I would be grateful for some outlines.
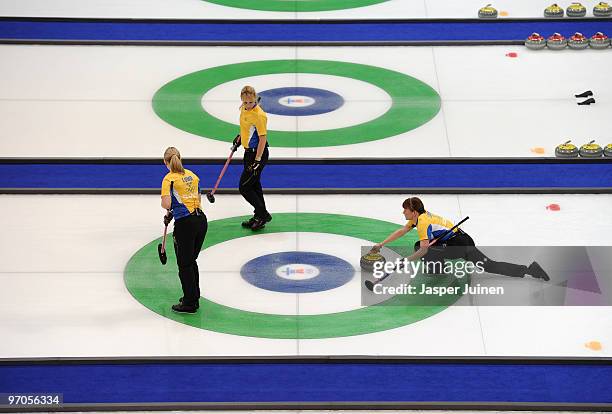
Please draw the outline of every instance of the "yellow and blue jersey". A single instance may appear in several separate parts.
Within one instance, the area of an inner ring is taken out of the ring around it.
[[[406,225],[406,228],[410,229],[416,227],[419,239],[420,240],[431,240],[438,237],[454,226],[453,222],[442,217],[428,212],[424,212],[418,216],[416,224],[410,219]],[[456,229],[451,233],[450,233],[438,241],[443,241],[448,239],[454,235],[457,231]]]
[[[256,105],[253,109],[247,110],[243,107],[241,107],[240,118],[240,128],[241,142],[244,148],[257,148],[259,141],[259,137],[263,135],[267,135],[267,115],[259,105]]]
[[[171,196],[171,210],[175,219],[176,220],[190,215],[196,208],[200,208],[200,201],[199,178],[192,171],[185,169],[185,174],[170,172],[165,176],[162,182],[161,193],[162,196]]]

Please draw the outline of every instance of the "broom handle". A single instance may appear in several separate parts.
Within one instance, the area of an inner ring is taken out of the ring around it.
[[[210,194],[214,195],[219,185],[221,180],[225,173],[232,159],[234,153],[237,149],[237,147],[233,146],[231,150],[231,152],[228,158],[225,163],[225,164],[220,173],[214,187],[213,188],[210,193]]]
[[[168,225],[165,225],[163,235],[162,243],[162,247],[161,252],[164,253],[165,251],[165,245],[166,241],[167,229]]]

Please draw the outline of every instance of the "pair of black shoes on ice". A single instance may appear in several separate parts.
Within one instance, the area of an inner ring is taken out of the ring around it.
[[[172,311],[179,313],[192,313],[190,314],[196,313],[199,307],[199,303],[196,303],[196,304],[192,306],[186,305],[183,303],[183,298],[181,297],[178,304],[172,306]]]
[[[271,221],[272,220],[272,216],[268,213],[266,213],[266,217],[265,218],[261,218],[256,216],[251,217],[250,219],[245,221],[241,223],[242,227],[249,228],[254,231],[260,230],[260,229],[264,228],[266,223]]]
[[[545,281],[549,281],[550,279],[548,275],[537,262],[533,261],[531,264],[527,269],[526,275],[527,274],[528,274],[537,279],[542,279]]]
[[[593,92],[589,90],[579,94],[575,95],[576,98],[589,98],[585,100],[576,104],[580,105],[588,105],[592,104],[596,102],[594,98],[591,96],[593,96]]]

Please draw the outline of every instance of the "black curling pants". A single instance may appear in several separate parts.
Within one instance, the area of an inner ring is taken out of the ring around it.
[[[179,219],[175,221],[173,235],[175,252],[179,271],[179,277],[183,292],[183,304],[187,306],[194,306],[199,304],[200,293],[199,282],[199,271],[197,263],[197,259],[205,238],[207,231],[208,225],[206,216],[202,213],[198,215],[192,215]]]
[[[259,218],[266,219],[269,213],[266,208],[261,181],[261,175],[269,157],[269,149],[266,147],[262,155],[261,164],[256,174],[249,170],[249,167],[255,159],[256,153],[253,151],[247,151],[244,155],[244,168],[240,178],[239,189],[240,193],[248,203],[254,207],[254,215]]]
[[[423,260],[427,262],[442,262],[446,259],[458,259],[462,258],[473,263],[482,262],[484,270],[489,273],[515,277],[524,277],[528,270],[527,266],[504,262],[499,262],[492,260],[476,247],[472,238],[466,232],[461,232],[445,242],[441,245],[436,244],[429,248],[428,253],[424,256]],[[419,247],[418,240],[415,244],[415,252]]]

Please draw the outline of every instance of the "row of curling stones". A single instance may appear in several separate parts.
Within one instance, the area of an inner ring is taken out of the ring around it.
[[[579,156],[587,158],[598,158],[602,156],[608,157],[612,157],[612,144],[608,144],[605,148],[603,148],[593,140],[588,143],[583,145],[579,148],[569,140],[564,143],[559,145],[555,149],[555,156],[562,158],[575,158]]]
[[[544,9],[544,17],[549,18],[563,18],[565,14],[569,17],[573,18],[580,17],[585,17],[587,13],[587,10],[585,6],[578,2],[573,2],[565,10],[556,3],[549,6]],[[612,7],[606,2],[600,2],[593,7],[593,15],[596,17],[608,17],[612,16]]]
[[[603,34],[602,32],[598,32],[589,38],[587,38],[581,33],[577,32],[568,39],[559,33],[555,33],[548,37],[547,39],[538,33],[532,33],[525,41],[525,46],[530,49],[535,50],[543,49],[547,47],[553,50],[561,50],[567,47],[578,50],[588,48],[589,46],[594,49],[606,49],[610,47],[611,42],[607,35]]]
[[[587,13],[587,10],[585,6],[578,2],[573,2],[565,10],[557,4],[553,4],[545,8],[544,12],[544,16],[548,18],[563,18],[567,13],[567,16],[572,18],[581,17],[585,17]],[[596,17],[608,17],[612,16],[612,6],[605,2],[599,2],[593,9],[593,15]],[[478,10],[478,17],[482,19],[494,19],[498,17],[498,11],[490,4],[488,4]]]

